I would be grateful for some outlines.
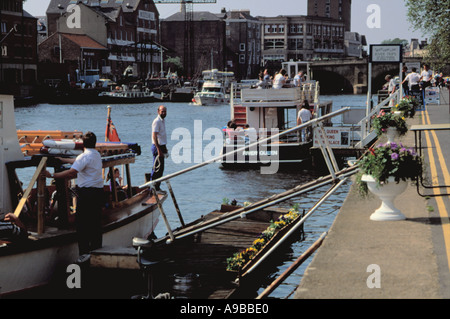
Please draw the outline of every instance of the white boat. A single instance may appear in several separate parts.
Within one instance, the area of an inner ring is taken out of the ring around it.
[[[216,69],[211,70],[206,70],[202,72],[202,77],[204,81],[201,91],[194,95],[193,103],[197,105],[222,105],[230,103],[230,98],[231,84],[235,82],[234,73],[230,72],[220,71]]]
[[[297,115],[305,99],[309,102],[312,114],[316,116],[322,116],[331,112],[332,108],[332,102],[319,103],[319,84],[313,80],[298,87],[293,87],[278,89],[241,89],[240,104],[235,104],[235,99],[230,102],[232,118],[236,124],[237,128],[224,128],[224,139],[223,154],[232,153],[223,157],[222,166],[229,167],[272,165],[280,166],[293,165],[300,167],[310,166],[311,158],[310,149],[313,144],[312,138],[302,141],[300,132],[295,131],[280,138],[271,140],[243,150],[243,148],[256,142],[290,129],[297,125]]]
[[[222,105],[230,103],[230,95],[226,93],[226,89],[222,82],[216,81],[205,81],[203,85],[202,90],[194,95],[193,102],[196,105],[210,106],[213,105]]]
[[[44,155],[25,156],[21,150],[15,124],[13,96],[0,95],[1,116],[0,121],[0,142],[3,148],[0,158],[1,165],[0,220],[8,213],[15,213],[27,227],[28,237],[18,241],[12,238],[0,240],[0,296],[11,294],[48,284],[57,270],[66,270],[67,266],[76,262],[78,255],[78,247],[74,222],[76,214],[76,197],[70,191],[68,182],[57,180],[55,185],[46,185],[45,178],[40,177],[42,168],[68,169],[52,156]],[[115,166],[122,165],[126,168],[126,199],[119,199],[115,183],[105,185],[105,201],[102,218],[103,246],[131,246],[133,237],[148,238],[156,227],[160,213],[157,207],[157,201],[163,202],[167,196],[159,194],[156,199],[149,188],[132,187],[129,165],[135,162],[137,153],[130,152],[111,156],[102,157],[104,168],[112,174]],[[23,176],[17,171],[27,167],[38,167],[30,181],[26,190],[22,191],[21,182],[26,186],[26,180],[19,181],[18,176]],[[58,205],[56,210],[52,210],[48,204],[50,196],[56,189]]]

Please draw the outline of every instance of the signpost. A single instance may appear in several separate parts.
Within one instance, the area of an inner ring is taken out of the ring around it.
[[[370,51],[368,71],[368,96],[367,105],[366,116],[370,113],[372,97],[372,63],[399,63],[399,69],[400,83],[403,81],[402,75],[403,59],[402,60],[403,55],[402,44],[379,44],[377,45],[370,45]],[[400,85],[400,94],[402,97],[403,93],[402,86]]]

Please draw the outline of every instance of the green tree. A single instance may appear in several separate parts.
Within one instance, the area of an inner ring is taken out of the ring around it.
[[[407,45],[409,43],[408,40],[404,39],[397,38],[393,39],[390,39],[382,41],[381,45],[382,44],[398,44]]]
[[[415,0],[405,0],[406,6],[408,10],[408,19],[413,26],[415,30],[420,30],[425,34],[429,35],[430,43],[427,48],[425,59],[435,70],[442,68],[450,59],[450,29],[447,24],[450,20],[450,0],[423,0],[419,1]]]

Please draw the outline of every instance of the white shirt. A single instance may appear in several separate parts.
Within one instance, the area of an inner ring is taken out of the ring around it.
[[[412,72],[406,76],[405,80],[409,82],[409,86],[415,85],[419,84],[420,78],[419,74],[415,72]]]
[[[421,77],[424,79],[422,80],[427,82],[431,80],[432,76],[432,71],[430,70],[426,71],[425,69],[423,72],[422,70]]]
[[[389,83],[389,85],[388,89],[389,93],[393,93],[392,92],[396,87],[396,85],[394,79],[391,79]]]
[[[277,74],[274,80],[274,82],[272,88],[277,89],[281,89],[285,81],[285,77],[281,74]]]
[[[303,124],[311,120],[312,116],[311,112],[307,109],[303,108],[299,111],[298,117],[301,121],[302,125]]]
[[[158,144],[161,145],[166,145],[167,143],[167,139],[165,123],[164,119],[162,119],[159,114],[155,119],[152,124],[152,132],[156,132],[157,134],[158,140]],[[152,135],[152,143],[155,144],[155,142],[153,138],[153,133]]]
[[[296,86],[300,86],[302,82],[302,75],[301,77],[298,73],[294,78],[294,85]]]
[[[77,182],[79,187],[86,187],[103,188],[102,167],[102,162],[100,153],[96,149],[86,148],[82,154],[78,155],[71,167],[77,171]]]

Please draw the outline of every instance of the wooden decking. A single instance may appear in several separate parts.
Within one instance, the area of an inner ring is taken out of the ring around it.
[[[247,286],[247,281],[240,280],[236,281],[238,273],[226,271],[227,263],[227,258],[232,257],[234,253],[239,252],[252,246],[253,241],[269,226],[272,220],[277,220],[279,216],[288,211],[277,209],[264,209],[251,214],[244,218],[239,218],[207,230],[190,237],[178,240],[169,245],[158,245],[144,252],[146,258],[160,261],[153,272],[160,282],[162,278],[172,278],[176,275],[185,274],[195,274],[196,282],[195,287],[189,291],[189,298],[208,299],[224,299],[236,296],[241,287]],[[94,252],[91,259],[91,266],[99,267],[136,269],[138,267],[137,260],[137,250],[133,248],[127,249],[120,248],[116,250],[106,248]],[[226,212],[222,211],[213,211],[195,223],[202,222],[216,218]],[[158,284],[155,285],[155,294],[172,289],[166,284],[161,285],[167,290],[157,291]],[[176,291],[168,291],[177,299]]]

